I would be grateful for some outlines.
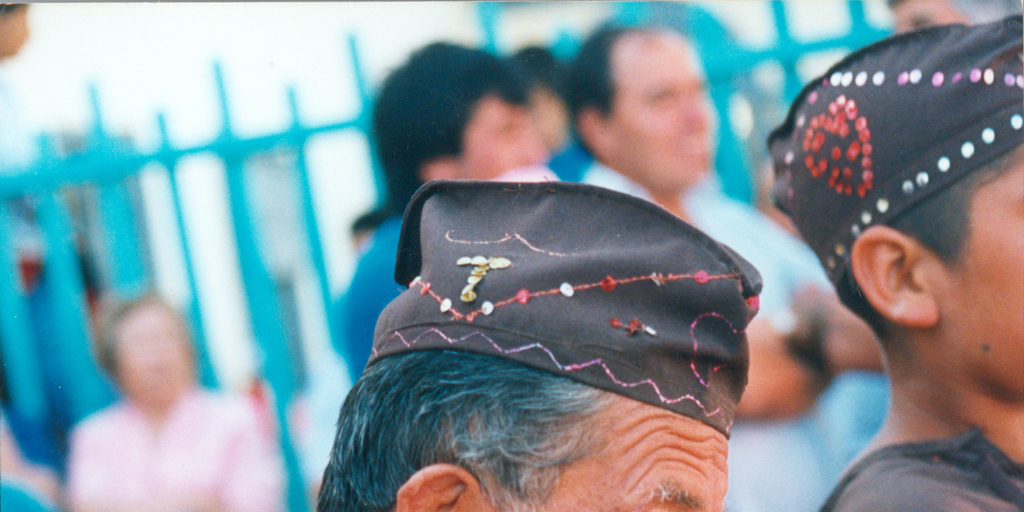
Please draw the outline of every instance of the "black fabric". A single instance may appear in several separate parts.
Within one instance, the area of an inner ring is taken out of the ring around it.
[[[501,357],[701,420],[727,435],[747,378],[748,354],[744,329],[757,311],[761,277],[751,265],[729,249],[652,203],[594,186],[564,182],[526,184],[436,180],[417,192],[405,214],[395,280],[410,287],[389,305],[379,318],[370,364],[389,355],[418,350],[462,350]],[[473,272],[481,273],[472,257],[495,261],[474,284],[468,281]]]
[[[1013,463],[1007,456],[983,437],[980,431],[974,429],[964,434],[947,440],[896,445],[883,448],[870,454],[847,471],[824,506],[821,512],[844,512],[861,511],[884,512],[1019,512],[1024,510],[1024,466]]]
[[[850,248],[861,232],[874,225],[889,224],[912,206],[1024,143],[1024,77],[1022,73],[1022,25],[1020,15],[995,23],[977,26],[949,25],[898,35],[854,52],[804,88],[791,107],[785,122],[771,133],[768,140],[777,179],[772,193],[776,204],[792,218],[802,236],[815,251],[833,282],[840,283],[848,268]]]

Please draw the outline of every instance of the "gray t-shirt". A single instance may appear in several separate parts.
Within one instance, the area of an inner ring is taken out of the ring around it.
[[[945,440],[888,446],[870,454],[850,468],[844,475],[820,512],[847,512],[860,511],[883,512],[926,512],[945,511],[968,512],[1024,512],[1024,466],[1014,463],[994,445],[984,438],[979,430],[974,429],[964,434]]]

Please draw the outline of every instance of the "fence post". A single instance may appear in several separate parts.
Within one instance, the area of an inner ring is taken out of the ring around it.
[[[308,510],[304,479],[297,453],[291,440],[288,410],[296,390],[292,369],[293,365],[287,345],[286,333],[281,323],[280,310],[273,280],[261,257],[258,243],[248,210],[244,179],[244,161],[242,155],[227,149],[220,155],[224,161],[227,177],[229,200],[243,281],[247,297],[254,334],[264,357],[263,372],[274,393],[274,403],[280,444],[288,475],[287,496],[288,511],[300,512]],[[233,140],[226,93],[220,65],[215,63],[214,72],[222,117],[221,142],[229,142]]]
[[[387,200],[387,187],[383,168],[378,155],[376,140],[372,133],[372,115],[374,99],[371,92],[371,88],[367,82],[361,60],[359,56],[358,45],[354,35],[350,33],[347,46],[352,63],[352,68],[359,97],[360,105],[355,124],[367,139],[369,154],[376,192],[376,205],[383,205]]]
[[[731,198],[750,204],[754,198],[754,189],[751,179],[750,165],[747,157],[748,153],[741,139],[736,133],[730,114],[731,101],[737,92],[737,74],[735,70],[738,63],[754,66],[748,51],[736,45],[728,31],[714,15],[698,7],[678,6],[681,11],[683,30],[693,40],[707,74],[707,85],[710,99],[718,117],[717,144],[715,159],[715,171],[720,180],[723,192]]]
[[[647,2],[642,2],[626,1],[617,3],[616,21],[620,24],[627,27],[644,25],[650,21],[650,7]]]
[[[150,284],[150,279],[145,267],[143,255],[141,254],[138,233],[136,228],[134,211],[130,201],[126,179],[110,183],[99,184],[99,193],[100,215],[105,236],[104,247],[109,274],[118,297],[131,297],[143,292]],[[89,157],[93,158],[109,156],[119,149],[117,142],[110,138],[103,125],[98,91],[94,83],[88,87],[93,114],[93,124],[90,147],[95,148]]]
[[[286,90],[292,119],[291,128],[296,157],[295,163],[303,217],[303,223],[309,247],[310,256],[317,278],[329,333],[331,337],[331,346],[337,346],[340,340],[332,340],[336,333],[330,291],[323,249],[312,191],[306,154],[306,145],[308,137],[302,129],[294,86]]]
[[[175,218],[180,240],[184,266],[191,296],[189,303],[189,313],[201,382],[206,388],[215,389],[219,386],[218,379],[210,357],[209,349],[207,343],[205,327],[190,246],[184,218],[176,169],[178,160],[172,157],[158,158],[168,174]],[[164,114],[160,112],[157,116],[157,124],[160,137],[160,145],[159,154],[171,154],[171,147]]]
[[[38,210],[39,220],[45,234],[46,245],[44,271],[44,285],[48,292],[46,299],[52,309],[53,317],[49,323],[49,333],[40,337],[46,340],[44,348],[54,350],[48,356],[56,359],[64,389],[70,408],[70,420],[76,421],[113,402],[114,394],[110,384],[99,372],[91,353],[89,325],[91,325],[85,301],[86,295],[73,232],[69,215],[59,196],[60,189],[44,194]]]
[[[777,36],[776,45],[779,55],[778,61],[782,68],[785,76],[784,97],[786,101],[792,101],[799,93],[803,86],[797,70],[797,58],[800,54],[799,49],[800,44],[794,40],[790,32],[784,4],[781,0],[772,0],[771,7]]]
[[[477,5],[477,14],[482,33],[483,42],[481,44],[480,49],[493,55],[499,55],[499,45],[497,39],[497,27],[501,7],[500,3],[490,2],[479,2]]]

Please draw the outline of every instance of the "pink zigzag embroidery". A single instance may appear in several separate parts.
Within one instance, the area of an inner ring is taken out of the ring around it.
[[[479,336],[486,340],[497,351],[503,354],[512,354],[534,349],[542,350],[558,368],[568,372],[580,370],[596,365],[600,366],[612,382],[624,388],[631,388],[643,385],[649,385],[662,402],[668,404],[674,404],[685,400],[690,401],[699,407],[706,417],[710,417],[721,414],[723,410],[719,407],[709,412],[702,402],[691,394],[686,394],[673,398],[665,396],[656,382],[649,378],[634,382],[628,382],[620,380],[601,358],[581,363],[566,365],[562,364],[547,347],[540,343],[533,343],[510,349],[503,349],[489,337],[479,332],[474,332],[459,338],[452,338],[436,328],[431,328],[424,331],[411,341],[406,340],[400,332],[395,332],[391,339],[397,338],[407,347],[411,347],[427,334],[436,334],[450,344],[454,345],[475,336]],[[697,373],[695,366],[691,364],[692,369],[706,389],[708,385]],[[710,313],[698,317],[694,322],[693,327],[704,316],[712,315],[724,319],[721,315]],[[375,346],[372,352],[375,358],[379,353]]]
[[[705,312],[695,318],[690,327],[690,334],[693,344],[694,354],[697,353],[698,344],[695,332],[697,326],[700,320],[707,317],[717,318],[723,321],[727,324],[734,334],[740,333],[723,314],[715,312]],[[693,373],[706,389],[710,384],[702,378],[696,367],[696,357],[691,359],[690,367]],[[719,365],[712,368],[710,372],[715,373],[726,365]]]
[[[511,235],[507,233],[501,239],[490,241],[481,241],[459,240],[451,237],[451,229],[445,235],[445,239],[450,242],[454,243],[472,245],[484,245],[501,244],[513,240],[517,240],[523,244],[529,249],[535,252],[555,257],[568,257],[570,254],[548,251],[536,247],[523,237],[517,233]]]

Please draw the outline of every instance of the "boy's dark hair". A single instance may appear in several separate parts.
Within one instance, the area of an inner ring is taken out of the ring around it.
[[[1016,168],[1014,164],[1024,159],[1024,144],[985,166],[976,170],[970,175],[908,210],[891,223],[891,227],[915,239],[929,249],[947,265],[955,265],[960,261],[962,250],[970,236],[970,206],[976,190],[981,186]],[[847,272],[845,279],[836,285],[838,296],[845,305],[866,321],[881,338],[887,333],[887,322],[870,304],[861,293],[851,272]]]
[[[374,106],[373,117],[373,131],[379,156],[383,166],[387,189],[386,211],[391,215],[401,214],[412,195],[423,183],[419,175],[421,165],[436,158],[461,154],[463,133],[476,105],[486,96],[493,95],[508,103],[525,106],[528,102],[528,82],[515,66],[486,52],[449,43],[437,42],[416,51],[409,60],[386,78]]]

